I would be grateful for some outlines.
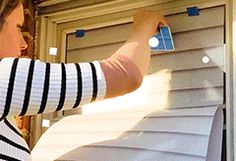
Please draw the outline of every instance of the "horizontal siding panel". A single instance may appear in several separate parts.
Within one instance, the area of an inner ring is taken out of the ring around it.
[[[111,119],[113,118],[107,119],[93,119],[85,118],[83,119],[77,119],[77,121],[65,122],[63,123],[66,125],[70,126],[71,128],[66,131],[69,133],[75,131],[80,132],[85,131],[82,133],[87,133],[92,132],[101,133],[105,132],[112,133],[128,131],[132,131],[133,127],[143,118],[131,119],[133,118],[129,118],[123,119],[125,118],[121,118]],[[58,132],[62,130],[58,128],[57,128],[55,129],[53,133],[57,133]],[[57,127],[56,123],[53,125]]]
[[[69,34],[68,37],[68,50],[73,49],[74,49],[97,46],[98,45],[109,44],[118,42],[125,41],[127,40],[131,32],[132,27],[131,23],[129,24],[125,24],[114,26],[108,27],[92,30],[85,32],[85,36],[82,38],[76,38],[75,34]]]
[[[224,62],[224,56],[225,50],[223,45],[221,46],[208,48],[202,49],[193,50],[181,52],[167,54],[159,55],[153,55],[151,61],[151,63],[149,69],[149,73],[152,73],[157,71],[166,70],[175,71],[182,70],[195,69],[211,67],[216,67],[218,66],[223,68]],[[202,61],[202,57],[203,57],[207,55],[210,59],[209,63],[205,64]]]
[[[70,124],[70,122],[72,122],[79,119],[84,120],[91,120],[95,121],[104,120],[109,119],[107,120],[114,119],[140,119],[144,117],[145,115],[144,109],[141,110],[143,111],[134,110],[130,109],[131,110],[120,110],[115,112],[105,112],[93,114],[90,113],[88,114],[79,115],[75,116],[71,115],[68,119],[64,120],[64,122]],[[147,109],[146,112],[147,113],[148,110]]]
[[[210,28],[216,26],[223,26],[224,24],[224,8],[222,5],[221,7],[217,7],[213,8],[200,10],[200,15],[198,16],[188,16],[188,14],[187,13],[183,13],[169,16],[167,17],[167,21],[171,28],[172,33],[181,32],[185,31],[196,30],[206,28]],[[180,24],[179,22],[181,22],[181,26]]]
[[[72,132],[67,132],[62,130],[66,128],[64,128],[61,126],[62,129],[61,129],[60,133],[48,132],[48,136],[44,136],[44,144],[39,143],[38,146],[42,147],[53,146],[69,146],[67,147],[83,146],[88,145],[97,142],[101,142],[115,139],[121,135],[122,135],[122,132],[80,132],[75,130]]]
[[[198,116],[214,116],[217,108],[219,107],[217,106],[204,106],[206,107],[196,108],[178,109],[166,110],[153,112],[147,116],[148,118],[153,117],[182,117],[187,116],[185,117]]]
[[[64,124],[69,125],[75,123],[74,127],[78,123],[76,122],[80,122],[78,120],[84,121],[85,120],[91,120],[91,122],[94,122],[102,120],[121,119],[137,119],[141,120],[143,118],[164,117],[181,117],[202,116],[214,116],[217,106],[206,106],[199,108],[179,109],[166,110],[160,109],[159,110],[144,108],[126,109],[113,112],[106,112],[91,114],[76,115],[72,115],[63,119]]]
[[[141,131],[146,132],[144,131],[161,132],[176,133],[180,133],[204,135],[210,135],[210,128],[212,123],[213,117],[210,116],[206,117],[196,117],[190,116],[192,117],[174,117],[150,118],[146,118],[141,121],[131,129],[134,131]]]
[[[194,107],[203,106],[214,105],[218,105],[223,103],[223,88],[221,87],[219,88],[211,88],[199,89],[189,90],[177,91],[173,91],[169,92],[168,99],[168,103],[167,107],[171,108],[175,108]]]
[[[111,119],[90,119],[92,118],[77,119],[77,121],[65,122],[64,123],[65,126],[70,126],[70,129],[67,130],[66,133],[72,133],[76,131],[78,133],[87,133],[89,136],[89,133],[109,133],[124,132],[128,133],[133,131],[146,132],[144,131],[155,132],[181,133],[204,135],[209,135],[210,131],[209,127],[212,125],[213,116],[200,116],[196,117],[192,116],[188,117],[181,116],[183,117],[166,117],[158,118],[158,117],[134,119],[129,118],[127,119],[121,118]],[[52,132],[56,134],[62,132],[59,128]],[[126,113],[123,114],[126,115]]]
[[[122,148],[112,147],[94,146],[91,145],[83,147],[79,147],[67,154],[57,159],[56,161],[74,160],[87,161],[157,161],[157,157],[159,161],[206,161],[205,157],[193,156],[187,155],[183,155],[175,153],[160,152],[141,149]]]
[[[212,87],[223,86],[223,72],[220,68],[216,67],[215,68],[211,68],[196,70],[190,70],[178,72],[173,72],[172,71],[171,76],[170,87],[169,85],[170,90],[179,90],[184,89],[199,88]]]
[[[195,49],[211,47],[216,46],[223,45],[224,28],[223,26],[219,26],[219,27],[210,28],[188,32],[184,32],[173,34],[173,36],[175,47],[175,51],[181,51]]]
[[[158,151],[170,152],[184,154],[191,155],[195,155],[199,156],[206,157],[209,138],[208,136],[192,135],[179,134],[159,133],[142,132],[138,133],[134,132],[132,133],[124,134],[120,137],[114,140],[107,141],[103,142],[94,143],[93,145],[105,146],[120,147],[139,148]],[[188,148],[190,147],[196,147],[194,148]]]
[[[77,62],[84,62],[98,60],[106,59],[107,58],[113,54],[114,54],[117,49],[122,46],[124,42],[119,42],[121,43],[116,43],[107,45],[103,45],[86,48],[76,50],[68,50],[67,55],[67,61],[68,63]]]

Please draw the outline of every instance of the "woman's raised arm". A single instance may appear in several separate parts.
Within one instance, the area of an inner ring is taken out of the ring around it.
[[[3,58],[0,62],[0,120],[10,114],[15,115],[29,115],[56,111],[75,108],[83,104],[86,104],[96,100],[118,96],[132,91],[139,87],[142,81],[143,76],[147,70],[150,60],[150,48],[148,44],[149,38],[156,33],[158,25],[166,23],[163,17],[156,12],[141,11],[134,16],[133,32],[130,37],[122,47],[120,48],[109,58],[100,62],[96,61],[88,63],[58,64],[45,63],[38,60],[33,60],[25,58]]]

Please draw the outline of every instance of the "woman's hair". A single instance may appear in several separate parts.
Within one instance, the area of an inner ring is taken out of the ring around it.
[[[0,0],[0,32],[1,30],[3,25],[6,17],[16,8],[21,1],[22,0]]]

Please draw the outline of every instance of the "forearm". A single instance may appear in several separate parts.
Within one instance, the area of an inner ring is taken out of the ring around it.
[[[104,72],[106,80],[107,87],[106,94],[106,98],[108,98],[125,94],[135,90],[141,85],[143,77],[147,70],[150,63],[150,48],[148,44],[149,39],[154,32],[148,28],[147,28],[141,32],[139,29],[133,28],[133,32],[127,41],[116,51],[112,57],[105,60],[101,62],[101,66]]]
[[[130,37],[123,46],[119,49],[117,51],[115,54],[116,55],[124,55],[134,62],[144,76],[147,71],[148,67],[150,63],[150,48],[148,44],[148,38],[142,37],[138,35],[133,35],[135,36]]]
[[[107,87],[106,94],[106,98],[114,97],[117,96],[125,94],[133,91],[139,87],[141,85],[143,77],[144,76],[150,62],[150,50],[148,46],[143,38],[139,40],[137,37],[135,38],[129,39],[124,45],[117,50],[113,56],[107,59],[102,61],[101,64],[102,69],[103,69],[106,80]]]

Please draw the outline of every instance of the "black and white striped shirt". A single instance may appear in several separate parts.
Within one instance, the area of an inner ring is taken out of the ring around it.
[[[7,120],[6,117],[10,115],[30,115],[57,111],[74,108],[84,104],[104,98],[106,90],[106,84],[103,71],[100,66],[99,62],[72,64],[55,64],[45,63],[38,60],[33,60],[25,58],[3,58],[0,62],[0,138],[0,160],[11,160],[9,161],[21,160],[25,161],[30,160],[30,152],[22,137]]]

